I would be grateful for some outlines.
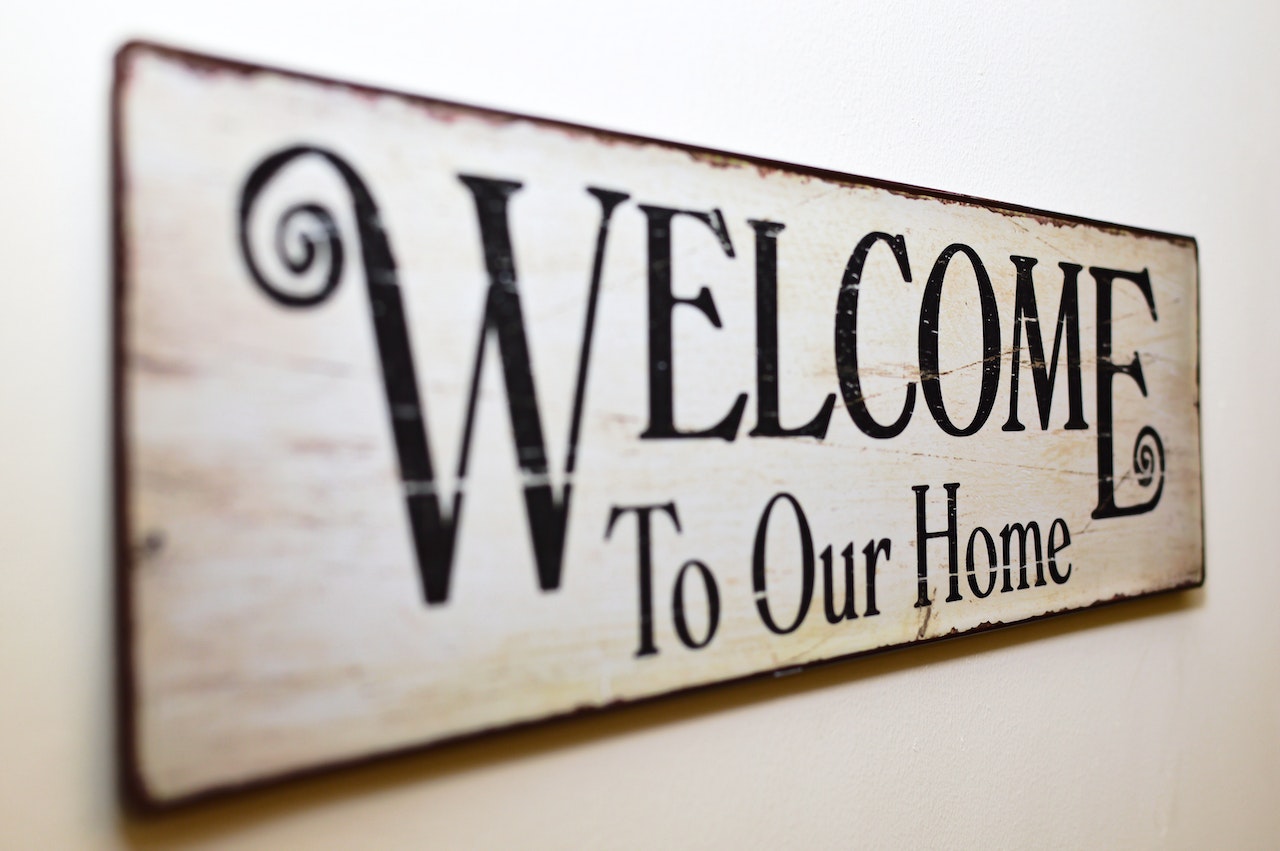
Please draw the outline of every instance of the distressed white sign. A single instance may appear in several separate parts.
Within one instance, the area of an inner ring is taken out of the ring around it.
[[[126,774],[140,799],[157,804],[514,724],[1199,584],[1203,579],[1197,373],[1197,260],[1194,240],[363,88],[134,44],[120,52],[116,93],[119,479]]]

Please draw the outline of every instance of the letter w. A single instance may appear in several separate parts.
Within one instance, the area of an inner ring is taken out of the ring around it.
[[[295,160],[315,156],[330,164],[350,189],[386,398],[413,539],[427,604],[447,602],[484,355],[490,335],[497,337],[518,464],[524,480],[524,496],[540,586],[544,591],[559,588],[571,489],[609,221],[615,208],[630,196],[623,193],[588,187],[602,207],[579,359],[562,489],[557,494],[551,487],[507,220],[507,202],[521,183],[460,175],[475,201],[490,283],[473,367],[457,480],[449,512],[441,510],[396,266],[372,193],[354,168],[334,151],[304,144],[280,150],[261,161],[247,178],[240,198],[238,227],[241,252],[252,278],[263,292],[285,308],[307,308],[323,303],[338,288],[346,254],[333,214],[323,205],[303,202],[287,209],[277,224],[276,248],[285,269],[296,276],[311,271],[325,258],[329,267],[318,292],[301,294],[273,283],[257,262],[249,227],[257,199],[280,171]],[[291,228],[296,229],[294,246],[285,243]]]
[[[629,195],[590,187],[602,209],[579,359],[563,483],[557,494],[552,488],[520,299],[507,215],[508,200],[521,187],[521,183],[464,175],[459,178],[470,189],[476,205],[489,283],[471,379],[462,446],[451,510],[443,512],[435,485],[425,423],[418,404],[400,407],[392,403],[391,414],[400,463],[406,501],[427,604],[447,602],[475,419],[482,364],[490,335],[497,339],[517,460],[523,476],[524,498],[540,588],[545,591],[559,588],[576,455],[608,227],[613,210]]]

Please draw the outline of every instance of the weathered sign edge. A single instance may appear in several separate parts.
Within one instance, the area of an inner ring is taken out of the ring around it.
[[[1198,580],[1134,595],[1118,595],[1105,600],[1000,623],[984,623],[972,629],[740,676],[687,686],[644,697],[571,710],[254,778],[210,787],[178,796],[160,797],[152,792],[143,773],[137,747],[137,713],[133,656],[133,606],[130,577],[134,556],[130,546],[127,489],[128,454],[125,440],[124,345],[124,312],[126,279],[124,143],[122,133],[122,104],[129,80],[128,65],[134,53],[151,54],[171,59],[202,71],[278,75],[340,89],[486,113],[496,117],[532,121],[577,133],[679,149],[692,155],[730,161],[848,184],[880,188],[902,195],[962,204],[1005,213],[1032,216],[1042,221],[1084,225],[1110,232],[1159,239],[1190,246],[1195,257],[1196,340],[1195,359],[1196,405],[1200,406],[1200,277],[1198,244],[1194,237],[1104,221],[846,173],[487,108],[206,54],[145,40],[128,40],[115,53],[109,117],[110,154],[111,304],[110,310],[111,404],[109,418],[114,529],[114,619],[116,670],[115,712],[118,800],[125,810],[138,815],[156,814],[195,803],[216,800],[238,793],[475,739],[499,731],[512,731],[738,683],[775,678],[872,655],[886,653],[1035,622],[1133,600],[1156,597],[1204,586],[1205,572],[1203,438],[1198,427],[1196,438],[1200,462],[1201,548]]]

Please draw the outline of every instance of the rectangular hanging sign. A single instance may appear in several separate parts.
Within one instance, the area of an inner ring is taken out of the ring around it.
[[[116,361],[126,777],[142,802],[165,803],[469,734],[1200,584],[1203,578],[1198,402],[1197,253],[1194,239],[370,89],[134,43],[119,53],[115,94],[118,348]]]

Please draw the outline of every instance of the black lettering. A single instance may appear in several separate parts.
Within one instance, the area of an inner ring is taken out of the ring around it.
[[[952,602],[961,599],[958,586],[958,538],[956,502],[959,483],[945,483],[944,487],[947,497],[948,523],[945,531],[929,531],[926,526],[925,505],[925,495],[929,489],[929,485],[919,485],[911,487],[916,496],[917,553],[918,591],[915,607],[919,608],[931,605],[927,587],[928,572],[927,543],[931,538],[947,537],[950,583],[950,591],[947,601]]]
[[[1052,522],[1048,538],[1048,565],[1050,576],[1056,584],[1064,584],[1070,577],[1072,570],[1072,565],[1068,563],[1065,572],[1059,574],[1056,558],[1057,554],[1070,545],[1071,541],[1069,530],[1063,518],[1057,518]],[[1062,530],[1062,545],[1057,544],[1056,532],[1060,525]]]
[[[892,250],[904,281],[910,283],[912,279],[904,236],[891,236],[885,233],[874,232],[865,236],[857,245],[848,262],[838,296],[835,318],[835,358],[838,381],[847,412],[859,429],[872,438],[885,439],[895,437],[905,429],[911,417],[915,401],[916,385],[908,382],[903,408],[897,419],[889,425],[883,425],[873,418],[866,406],[860,381],[857,347],[859,290],[867,256],[872,246],[879,241],[885,242]]]
[[[888,538],[869,541],[863,550],[865,560],[866,606],[863,614],[868,617],[877,615],[880,613],[876,605],[876,581],[878,556],[882,552],[886,561],[890,559],[891,542]]]
[[[997,582],[996,559],[996,549],[994,540],[989,532],[983,526],[977,526],[971,534],[968,541],[966,553],[966,567],[967,579],[971,592],[980,599],[988,597],[993,591]],[[974,544],[980,534],[983,538],[988,557],[989,580],[985,589],[980,589],[975,572]]]
[[[781,635],[793,632],[802,624],[811,603],[814,581],[814,558],[812,538],[805,514],[798,501],[790,493],[780,492],[770,499],[763,512],[757,528],[753,550],[752,571],[753,589],[759,614],[762,621],[771,632]],[[796,617],[789,627],[782,628],[777,625],[771,614],[767,599],[765,553],[769,520],[774,506],[779,500],[786,500],[791,506],[797,519],[801,549],[802,586],[801,597]]]
[[[457,480],[465,481],[477,406],[481,371],[489,336],[496,338],[501,361],[516,458],[523,474],[526,511],[541,588],[548,591],[559,587],[572,486],[567,480],[557,496],[549,480],[547,459],[520,299],[507,214],[509,198],[522,187],[516,182],[460,174],[475,201],[490,284],[475,355]],[[571,420],[571,445],[568,458],[574,458],[595,315],[589,311],[584,330],[574,410]],[[594,310],[609,217],[616,205],[627,198],[625,194],[592,189],[603,210],[589,302]],[[451,559],[429,563],[434,593],[428,592],[428,601],[443,601],[447,598]],[[463,492],[459,484],[449,534],[454,536]]]
[[[651,515],[654,510],[662,511],[670,517],[677,531],[682,532],[674,501],[662,504],[611,507],[604,539],[609,540],[616,521],[626,512],[634,512],[637,520],[639,622],[640,645],[635,655],[640,657],[659,653],[654,638],[652,594],[652,552]],[[718,596],[715,604],[718,610]]]
[[[701,430],[681,430],[675,425],[674,402],[674,372],[672,326],[672,312],[677,305],[688,305],[701,311],[715,328],[722,328],[722,323],[709,289],[704,286],[695,298],[676,297],[672,291],[672,220],[678,215],[688,216],[706,224],[717,237],[725,254],[732,259],[735,255],[722,215],[717,208],[710,213],[639,205],[648,220],[648,317],[649,425],[639,437],[646,439],[696,438],[717,437],[730,442],[735,439],[747,402],[746,393],[739,395],[729,413],[715,426]]]
[[[836,399],[834,394],[829,394],[817,415],[805,425],[795,428],[785,428],[780,424],[779,399],[777,301],[777,236],[784,228],[784,224],[766,221],[748,220],[756,235],[756,314],[757,424],[749,435],[755,437],[778,437],[811,436],[821,440],[826,434]]]
[[[855,598],[853,544],[849,543],[842,552],[844,567],[844,600],[842,608],[838,611],[835,604],[833,555],[831,546],[825,547],[820,557],[823,565],[824,605],[826,618],[829,623],[836,624],[844,620],[857,618]]]
[[[1112,357],[1112,286],[1117,279],[1130,281],[1138,287],[1144,297],[1153,320],[1158,322],[1151,283],[1146,269],[1138,273],[1091,267],[1090,272],[1096,281],[1097,299],[1097,327],[1096,334],[1097,356],[1098,478],[1098,504],[1090,515],[1095,519],[1116,517],[1144,513],[1153,510],[1162,495],[1165,466],[1162,442],[1157,432],[1148,425],[1139,431],[1134,448],[1134,470],[1139,484],[1147,488],[1158,477],[1153,495],[1145,502],[1128,506],[1117,506],[1115,502],[1113,380],[1117,374],[1127,375],[1136,383],[1145,398],[1147,391],[1138,353],[1126,364],[1116,364]]]
[[[994,406],[998,389],[1000,361],[1000,334],[997,302],[986,270],[979,256],[967,245],[957,243],[949,246],[938,257],[927,281],[921,307],[919,331],[919,361],[922,391],[927,405],[935,421],[945,433],[955,436],[967,436],[977,433],[985,423]],[[977,409],[971,422],[965,427],[956,427],[946,412],[940,384],[939,341],[940,299],[946,272],[953,256],[960,252],[968,258],[974,270],[978,288],[983,332],[982,376]]]
[[[1024,590],[1030,587],[1027,580],[1027,542],[1029,534],[1034,542],[1036,566],[1036,587],[1044,586],[1046,582],[1043,573],[1043,568],[1040,531],[1037,522],[1031,521],[1025,525],[1018,523],[1006,525],[1001,532],[1004,564],[1002,593],[1014,590],[1011,581],[1012,553],[1011,543],[1014,533],[1019,537],[1019,579],[1018,590]]]
[[[304,215],[322,227],[319,234],[306,236],[299,256],[282,255],[289,271],[300,274],[312,266],[320,243],[328,249],[329,270],[323,287],[316,293],[301,297],[271,285],[254,261],[247,229],[252,208],[267,183],[286,165],[303,156],[317,156],[336,168],[351,194],[385,395],[411,531],[427,604],[447,602],[478,395],[478,380],[488,339],[496,336],[502,365],[516,459],[524,480],[524,498],[540,588],[545,591],[559,588],[571,488],[567,481],[557,494],[551,486],[507,222],[507,205],[520,183],[461,175],[476,204],[489,284],[473,370],[455,489],[447,512],[438,493],[395,260],[372,192],[348,162],[329,150],[297,145],[265,158],[249,176],[242,191],[239,214],[240,246],[253,280],[278,303],[294,308],[318,305],[333,293],[341,278],[344,254],[340,235],[330,211],[317,204],[290,207],[280,225]],[[615,207],[629,197],[623,193],[591,188],[602,209],[579,365],[566,468],[571,473],[582,414],[592,333],[609,222]],[[282,230],[278,230],[277,250],[283,251]]]
[[[1069,416],[1064,429],[1073,430],[1086,429],[1088,425],[1083,416],[1078,294],[1078,275],[1082,267],[1069,263],[1058,263],[1064,275],[1051,358],[1047,365],[1033,280],[1032,269],[1038,261],[1031,257],[1010,256],[1017,270],[1017,284],[1013,327],[1009,417],[1003,427],[1003,431],[1021,431],[1026,429],[1017,418],[1018,405],[1021,335],[1024,324],[1027,332],[1027,349],[1030,362],[1041,427],[1045,431],[1048,426],[1061,346],[1065,336],[1066,343]]]
[[[686,562],[679,570],[674,588],[672,601],[674,625],[678,636],[683,644],[690,649],[700,649],[709,644],[716,632],[718,626],[720,610],[719,596],[715,580],[708,567],[701,561],[695,559]],[[706,635],[700,641],[693,639],[687,625],[685,614],[685,597],[684,586],[686,575],[691,568],[696,570],[702,580],[707,599],[708,613],[708,622]]]

